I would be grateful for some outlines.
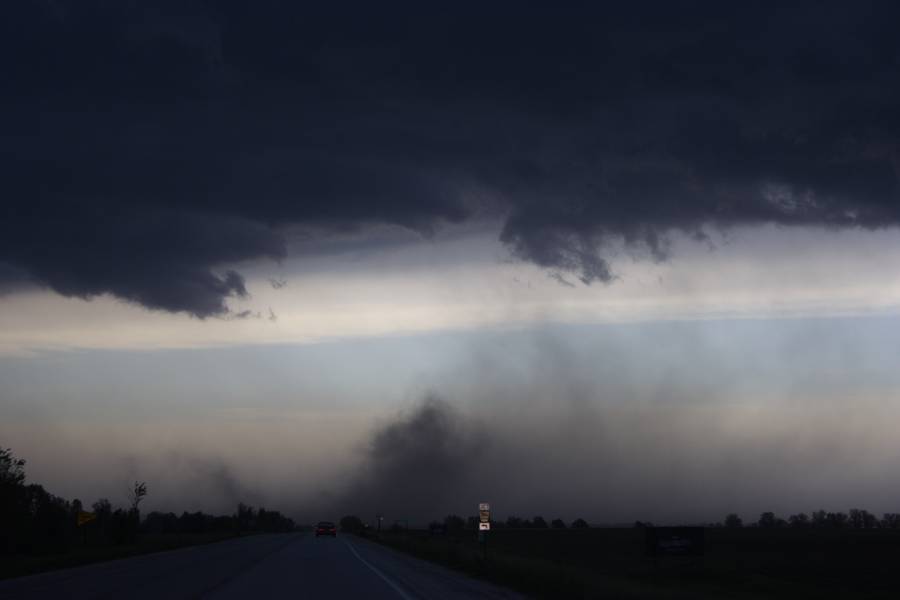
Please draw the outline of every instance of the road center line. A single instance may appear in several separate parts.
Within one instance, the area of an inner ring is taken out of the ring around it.
[[[416,600],[408,594],[381,571],[377,568],[361,557],[352,544],[346,541],[344,542],[354,555],[356,558],[388,584],[404,600]]]

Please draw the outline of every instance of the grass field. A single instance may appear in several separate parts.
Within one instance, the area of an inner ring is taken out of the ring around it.
[[[706,530],[706,554],[701,557],[648,557],[644,551],[644,530],[623,528],[579,530],[499,530],[489,533],[487,561],[474,534],[432,536],[424,530],[381,534],[381,543],[474,574],[540,598],[900,598],[900,530],[714,528]]]
[[[141,536],[136,543],[121,545],[74,547],[65,553],[35,556],[5,556],[0,563],[0,579],[22,576],[47,571],[118,559],[133,556],[216,542],[235,537],[234,533],[208,533],[204,534],[146,534]]]

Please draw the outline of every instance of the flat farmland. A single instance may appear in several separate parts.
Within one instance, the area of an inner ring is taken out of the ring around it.
[[[424,530],[381,534],[381,542],[412,554],[451,566],[538,597],[708,598],[896,598],[900,592],[900,573],[897,568],[900,551],[900,530],[717,528],[705,529],[706,551],[701,557],[651,557],[645,551],[645,530],[638,528],[596,528],[588,529],[498,529],[488,535],[487,558],[475,535],[466,532],[435,536]]]

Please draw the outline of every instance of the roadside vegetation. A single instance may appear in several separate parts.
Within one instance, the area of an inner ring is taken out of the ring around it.
[[[15,456],[11,449],[0,449],[0,579],[48,570],[222,540],[239,535],[263,532],[286,532],[295,530],[294,522],[278,512],[239,504],[234,514],[216,516],[198,512],[181,514],[154,512],[143,515],[139,506],[149,493],[146,482],[135,482],[129,493],[127,506],[116,507],[104,497],[87,506],[78,499],[68,500],[52,494],[38,484],[26,482],[25,461]]]
[[[428,529],[414,530],[393,524],[379,533],[352,516],[344,519],[357,527],[344,529],[404,552],[427,559],[539,598],[851,598],[896,598],[896,552],[900,545],[900,519],[893,512],[878,519],[867,511],[856,509],[843,513],[819,511],[782,520],[768,511],[747,525],[735,514],[720,523],[704,524],[705,551],[702,556],[653,556],[647,553],[646,537],[653,524],[645,523],[614,527],[590,527],[580,519],[577,528],[560,520],[510,518],[493,524],[485,548],[479,541],[475,516],[466,519],[453,515],[432,523]]]

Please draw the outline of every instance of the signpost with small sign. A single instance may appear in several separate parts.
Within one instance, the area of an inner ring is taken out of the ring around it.
[[[490,531],[490,505],[487,503],[479,503],[479,531]]]
[[[483,544],[484,559],[487,560],[487,534],[490,530],[490,503],[479,503],[479,541]]]

